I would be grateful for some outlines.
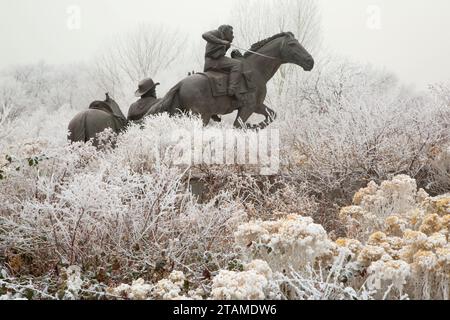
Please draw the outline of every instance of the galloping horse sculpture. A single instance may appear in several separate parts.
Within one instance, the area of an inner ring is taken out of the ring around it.
[[[306,71],[311,71],[314,66],[314,59],[304,48],[291,32],[286,32],[278,34],[254,44],[251,48],[242,58],[244,69],[252,72],[252,81],[254,88],[251,103],[239,104],[230,96],[214,96],[210,80],[203,74],[194,74],[184,79],[168,92],[161,102],[150,109],[148,115],[166,112],[173,114],[180,112],[189,112],[200,115],[205,126],[219,115],[226,115],[238,110],[238,114],[234,126],[238,128],[256,128],[246,123],[252,114],[256,113],[264,116],[265,120],[255,127],[262,130],[276,119],[276,113],[264,104],[267,93],[267,84],[283,64],[290,63],[298,65]]]

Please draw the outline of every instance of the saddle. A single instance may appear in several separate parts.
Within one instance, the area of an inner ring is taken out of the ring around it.
[[[110,114],[114,114],[113,113],[112,109],[109,104],[104,101],[93,101],[89,107],[89,109],[100,110],[106,112]]]
[[[210,71],[199,73],[205,76],[209,81],[213,96],[216,97],[226,96],[228,92],[229,80],[229,73],[222,71],[210,70]],[[253,72],[251,70],[242,72],[242,78],[241,78],[239,91],[242,95],[255,91],[256,87],[253,80]]]
[[[120,110],[120,108],[115,100],[111,99],[107,93],[105,101],[95,101],[90,104],[89,109],[91,109],[100,110],[110,114],[117,118],[125,119],[124,115],[114,113],[114,110]]]

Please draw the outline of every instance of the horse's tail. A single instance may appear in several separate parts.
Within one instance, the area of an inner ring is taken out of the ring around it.
[[[148,115],[153,115],[161,113],[167,112],[172,115],[173,114],[180,108],[180,101],[179,92],[183,82],[179,82],[178,84],[171,89],[169,91],[162,100],[157,103],[151,108],[147,114]]]

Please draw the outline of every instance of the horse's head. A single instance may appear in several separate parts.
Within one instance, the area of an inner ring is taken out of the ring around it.
[[[305,49],[295,37],[293,33],[287,31],[281,50],[281,59],[286,63],[292,63],[300,66],[306,71],[311,71],[314,67],[314,60],[310,53]]]

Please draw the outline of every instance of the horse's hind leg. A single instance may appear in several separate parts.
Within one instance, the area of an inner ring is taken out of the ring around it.
[[[262,122],[257,125],[257,126],[259,129],[263,129],[270,125],[273,121],[274,122],[277,117],[277,115],[275,111],[263,104],[261,104],[255,111],[255,113],[262,115],[266,118],[265,121]]]

